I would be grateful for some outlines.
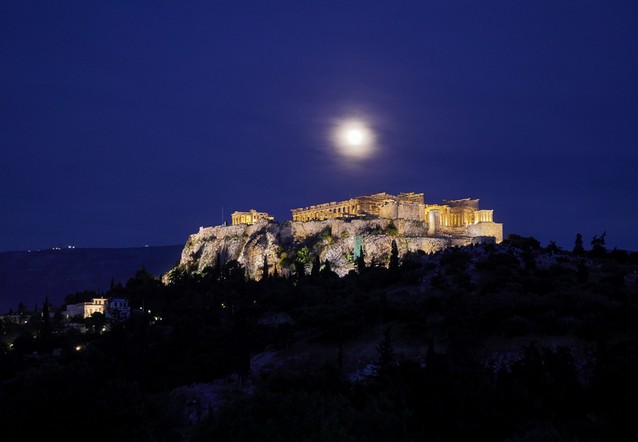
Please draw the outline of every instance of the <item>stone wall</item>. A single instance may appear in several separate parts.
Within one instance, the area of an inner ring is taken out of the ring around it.
[[[499,243],[503,241],[503,223],[486,222],[471,225],[467,227],[467,231],[468,235],[475,237],[481,237],[486,236],[494,237],[496,242]]]
[[[379,215],[381,218],[392,219],[403,219],[421,221],[425,221],[425,205],[420,203],[399,201],[388,202],[379,208]]]
[[[290,221],[277,223],[262,219],[253,225],[237,225],[200,228],[198,233],[190,235],[182,253],[180,266],[190,271],[201,272],[208,266],[215,266],[219,261],[222,265],[231,260],[236,260],[244,267],[249,278],[258,280],[262,277],[264,258],[268,261],[271,273],[276,269],[279,274],[288,275],[294,268],[291,264],[300,248],[306,247],[313,259],[318,255],[321,262],[329,261],[333,270],[342,277],[355,268],[353,257],[355,237],[362,237],[366,262],[387,265],[389,261],[392,240],[396,241],[401,256],[409,252],[433,253],[451,246],[460,246],[489,241],[502,242],[502,224],[485,222],[463,227],[440,226],[434,236],[428,232],[428,223],[416,220],[375,218],[349,220],[337,219],[304,222]],[[307,262],[308,272],[312,263]]]

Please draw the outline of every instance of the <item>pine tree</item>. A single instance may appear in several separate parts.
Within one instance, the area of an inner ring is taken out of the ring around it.
[[[391,327],[389,326],[384,329],[383,337],[376,348],[377,352],[379,356],[378,361],[380,368],[387,368],[393,365],[395,361],[394,344],[392,337],[391,331]]]
[[[606,251],[605,244],[606,230],[600,237],[594,236],[591,242],[592,248],[591,252],[592,256],[601,257],[605,255]]]
[[[549,241],[549,243],[547,247],[546,246],[546,251],[551,255],[555,254],[559,254],[561,252],[561,248],[557,245],[555,241]]]
[[[51,332],[51,327],[49,313],[49,302],[47,296],[43,304],[42,313],[42,320],[40,323],[39,338],[42,350],[48,350]]]

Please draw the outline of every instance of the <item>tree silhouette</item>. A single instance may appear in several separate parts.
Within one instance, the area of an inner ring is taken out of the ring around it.
[[[269,263],[268,265],[267,255],[264,255],[263,268],[262,278],[263,280],[267,280],[269,277]]]
[[[85,318],[84,322],[87,329],[88,330],[95,333],[100,333],[106,325],[107,323],[105,316],[99,312],[95,312],[89,317]]]
[[[555,241],[549,241],[549,243],[546,248],[546,251],[550,254],[558,254],[561,252],[561,248],[557,245]]]
[[[305,264],[302,262],[297,260],[294,264],[295,264],[295,268],[297,279],[301,279],[305,277]]]
[[[396,242],[393,238],[391,245],[391,252],[389,265],[389,269],[392,271],[397,271],[399,268],[399,256],[398,247]]]
[[[320,272],[320,267],[321,267],[319,254],[317,253],[314,258],[313,265],[311,271],[311,277],[315,277],[319,276]]]
[[[379,366],[383,369],[387,368],[393,365],[395,361],[394,344],[392,337],[391,331],[391,327],[389,326],[384,329],[383,336],[376,348],[378,355],[378,360]]]
[[[364,272],[366,267],[364,257],[364,250],[362,245],[361,247],[360,245],[359,254],[356,260],[356,266],[359,273],[360,273]]]
[[[41,344],[44,350],[48,348],[51,333],[50,314],[49,315],[50,307],[48,297],[46,297],[43,304],[42,315],[42,321],[40,324],[40,331],[39,336]]]
[[[326,259],[324,263],[323,267],[320,272],[320,276],[323,278],[329,278],[333,277],[334,278],[338,278],[338,274],[333,271],[332,271],[330,262]]]
[[[584,251],[583,240],[581,233],[577,233],[573,250],[573,254],[577,256],[580,256],[584,255],[585,249]]]
[[[599,237],[595,235],[591,242],[592,249],[591,251],[591,255],[597,257],[603,257],[606,253],[605,243],[606,231]]]
[[[226,281],[230,283],[236,285],[242,285],[245,281],[245,272],[243,266],[236,260],[231,260],[222,266],[221,273],[220,277],[222,281]]]

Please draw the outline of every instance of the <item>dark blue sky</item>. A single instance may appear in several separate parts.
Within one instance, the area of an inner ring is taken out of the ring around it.
[[[230,212],[253,208],[270,212],[279,220],[290,219],[290,208],[377,192],[423,191],[427,202],[466,197],[480,198],[482,208],[493,209],[506,234],[515,233],[571,248],[577,231],[588,240],[606,230],[608,246],[638,250],[638,148],[638,1],[376,1],[356,2],[254,1],[142,2],[113,0],[106,2],[73,1],[3,2],[0,6],[0,170],[0,250],[24,250],[56,246],[103,247],[179,244],[200,227],[230,221]],[[355,163],[339,157],[328,136],[335,121],[353,116],[368,121],[378,140],[375,155]]]

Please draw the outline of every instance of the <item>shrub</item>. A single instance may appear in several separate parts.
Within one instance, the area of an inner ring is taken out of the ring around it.
[[[322,230],[320,235],[322,240],[330,244],[331,242],[332,244],[332,232],[330,227],[326,227],[326,228]]]

